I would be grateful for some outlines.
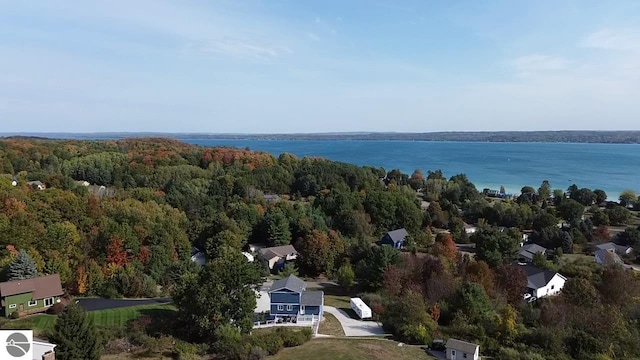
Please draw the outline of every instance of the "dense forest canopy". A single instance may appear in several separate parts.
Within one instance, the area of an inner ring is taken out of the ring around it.
[[[256,269],[245,268],[240,251],[253,242],[272,246],[293,244],[300,254],[293,271],[309,277],[325,275],[351,288],[355,279],[360,293],[387,330],[403,341],[424,344],[443,334],[481,343],[483,352],[507,359],[597,359],[632,358],[640,356],[638,321],[640,317],[640,285],[636,272],[618,267],[602,268],[590,260],[569,258],[567,254],[591,255],[594,245],[612,240],[640,251],[640,234],[636,212],[640,204],[636,192],[624,191],[619,203],[607,202],[603,190],[581,188],[555,189],[545,180],[538,186],[526,186],[518,198],[490,198],[481,194],[463,173],[447,177],[439,170],[404,174],[398,170],[356,166],[313,157],[299,158],[286,153],[276,157],[266,153],[230,148],[207,148],[161,138],[94,141],[11,138],[0,140],[0,262],[3,280],[26,274],[59,274],[66,290],[74,296],[133,297],[172,295],[181,306],[181,319],[195,325],[183,332],[196,341],[213,341],[221,352],[223,339],[240,339],[252,328],[248,315],[255,303],[253,292],[246,289],[259,283],[265,269],[256,262]],[[536,266],[559,272],[568,278],[563,294],[531,304],[522,300],[527,277],[512,265],[525,238],[548,249],[547,256],[533,259]],[[375,244],[386,232],[404,227],[409,232],[403,250]],[[194,249],[204,252],[209,263],[200,270],[190,259]],[[214,289],[221,286],[235,297],[232,303],[219,294],[209,296],[198,288]],[[471,244],[475,255],[459,253],[456,244]],[[634,264],[635,255],[624,259]],[[241,268],[237,276],[226,276]]]

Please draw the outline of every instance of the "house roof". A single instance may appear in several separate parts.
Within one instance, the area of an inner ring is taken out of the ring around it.
[[[540,253],[544,254],[545,253],[547,249],[543,247],[536,244],[528,244],[521,247],[518,255],[527,259],[532,260],[534,256],[536,253]]]
[[[466,229],[475,229],[476,227],[476,226],[468,224],[469,223],[463,222],[463,228]]]
[[[306,306],[319,306],[323,305],[323,298],[324,294],[323,291],[303,291],[301,294],[301,300],[300,304]]]
[[[527,287],[533,289],[538,289],[547,285],[553,278],[557,273],[544,269],[537,268],[533,266],[528,265],[524,266],[521,266],[527,276]]]
[[[596,249],[601,250],[611,250],[615,251],[616,249],[616,245],[612,242],[606,242],[608,243],[604,243],[596,245]]]
[[[285,257],[291,254],[298,254],[297,250],[291,245],[286,245],[282,246],[263,248],[258,250],[262,257],[266,260],[270,260],[276,257]]]
[[[26,183],[29,185],[41,186],[44,184],[40,181],[30,181]]]
[[[403,228],[399,229],[398,229],[391,231],[390,231],[385,235],[388,235],[391,240],[395,243],[397,243],[405,240],[406,236],[408,236],[408,232]]]
[[[448,349],[452,349],[460,351],[466,353],[474,354],[478,349],[479,351],[479,345],[459,340],[455,339],[448,339],[446,344],[446,348]]]
[[[630,247],[629,246],[619,245],[612,242],[609,242],[597,245],[596,244],[596,249],[603,250],[608,250],[617,252],[619,254],[626,254]]]
[[[28,279],[8,281],[0,283],[0,295],[3,297],[31,292],[33,292],[33,299],[42,299],[48,297],[58,296],[63,295],[60,278],[58,274],[51,275]]]
[[[275,281],[271,287],[270,292],[282,289],[286,289],[295,292],[300,293],[304,291],[306,287],[306,285],[304,281],[294,275],[289,275],[288,277]]]
[[[610,251],[606,249],[600,249],[595,252],[595,256],[596,262],[605,266],[609,266],[617,264],[623,264],[623,262],[618,255],[614,252]]]

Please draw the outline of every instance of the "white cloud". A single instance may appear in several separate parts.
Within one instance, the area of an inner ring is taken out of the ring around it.
[[[320,37],[316,34],[312,32],[307,32],[306,35],[309,39],[316,41],[319,41],[320,39]]]
[[[289,47],[272,45],[260,44],[238,39],[222,39],[214,41],[209,41],[198,44],[191,43],[186,47],[189,49],[196,49],[196,50],[204,53],[228,56],[246,59],[269,59],[276,58],[285,54],[290,54],[293,52]]]
[[[515,68],[520,72],[524,73],[548,71],[554,71],[567,69],[572,63],[571,61],[559,56],[555,56],[536,54],[529,54],[531,55],[522,56],[516,59],[512,62]]]
[[[619,28],[617,29],[604,29],[591,33],[582,41],[581,45],[585,47],[598,49],[624,51],[640,51],[640,29],[626,28]]]

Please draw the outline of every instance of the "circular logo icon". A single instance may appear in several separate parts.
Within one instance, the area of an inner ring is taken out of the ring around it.
[[[27,354],[29,350],[31,345],[26,336],[20,333],[13,333],[7,337],[7,342],[6,347],[7,351],[11,356],[19,358]]]

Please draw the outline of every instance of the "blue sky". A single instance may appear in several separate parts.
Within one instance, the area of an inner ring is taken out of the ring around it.
[[[230,133],[268,133],[362,131],[399,131],[546,130],[575,129],[611,130],[640,129],[640,1],[422,1],[302,1],[298,0],[242,1],[165,1],[161,0],[109,1],[0,1],[0,132],[74,132],[141,131]]]

